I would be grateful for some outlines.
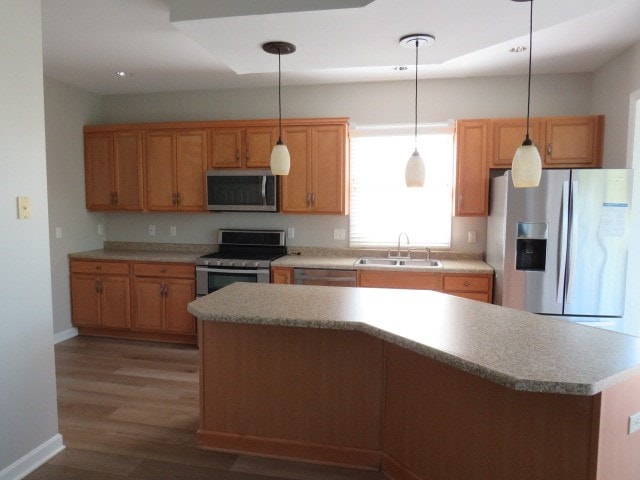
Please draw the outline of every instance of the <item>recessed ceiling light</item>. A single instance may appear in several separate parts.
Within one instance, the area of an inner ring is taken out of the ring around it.
[[[513,47],[509,49],[509,52],[512,53],[521,53],[526,51],[528,47],[524,46],[516,46],[518,47]]]
[[[409,68],[406,66],[397,66],[392,68],[396,71],[405,71]]]
[[[115,72],[115,75],[121,77],[129,77],[133,75],[134,74],[124,71],[119,71]]]

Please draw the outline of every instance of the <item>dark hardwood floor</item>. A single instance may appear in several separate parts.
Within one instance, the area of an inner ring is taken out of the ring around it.
[[[83,480],[132,479],[142,480],[187,479],[256,480],[260,479],[359,480],[379,480],[385,477],[379,473],[206,451],[197,448],[195,438],[198,422],[198,351],[193,347],[159,343],[108,339],[80,336],[59,343],[55,348],[59,417],[59,426],[66,449],[28,476],[28,480],[52,479]]]

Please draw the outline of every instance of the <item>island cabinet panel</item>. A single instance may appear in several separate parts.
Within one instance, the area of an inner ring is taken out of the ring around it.
[[[395,479],[454,480],[482,479],[501,480],[595,480],[595,470],[591,460],[594,449],[593,439],[598,425],[600,396],[582,396],[527,392],[512,390],[398,347],[386,344],[386,371],[383,470]]]
[[[202,447],[286,458],[297,458],[338,465],[353,465],[377,469],[380,463],[383,380],[383,342],[359,332],[306,328],[199,321],[201,413],[198,441]]]

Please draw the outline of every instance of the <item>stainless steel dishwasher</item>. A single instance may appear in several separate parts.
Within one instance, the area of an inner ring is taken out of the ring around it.
[[[356,270],[314,269],[316,268],[294,268],[294,283],[300,285],[342,286],[345,287],[355,287],[357,280]]]

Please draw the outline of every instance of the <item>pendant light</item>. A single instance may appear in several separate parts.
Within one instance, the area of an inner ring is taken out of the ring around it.
[[[418,49],[424,46],[432,45],[436,38],[428,34],[412,34],[400,38],[400,44],[408,48],[415,48],[415,96],[414,111],[415,115],[414,130],[414,151],[408,160],[405,169],[405,181],[407,187],[423,187],[425,179],[425,167],[424,162],[419,153],[417,147],[417,133],[418,111]]]
[[[276,41],[266,43],[262,45],[263,50],[268,53],[278,55],[278,100],[279,122],[279,137],[277,142],[272,151],[270,159],[270,166],[271,170],[274,175],[288,175],[290,168],[290,155],[288,150],[282,139],[282,119],[281,96],[281,56],[295,52],[296,46],[288,42]]]
[[[527,122],[525,139],[522,145],[517,150],[514,156],[512,164],[512,177],[514,188],[520,188],[536,187],[539,185],[542,171],[542,162],[537,148],[532,142],[529,136],[530,118],[531,79],[532,63],[532,34],[533,30],[532,26],[533,0],[511,0],[515,2],[521,2],[530,1],[529,49],[528,84],[527,111]]]

